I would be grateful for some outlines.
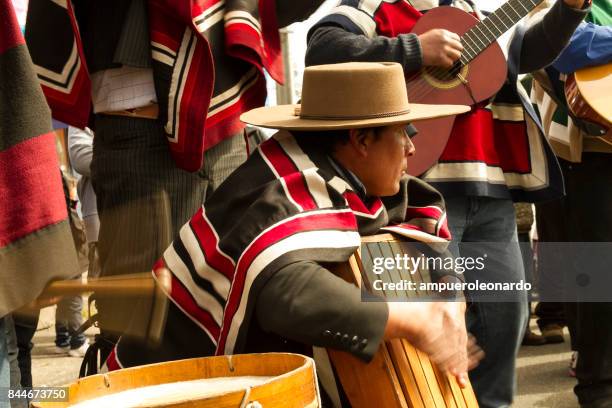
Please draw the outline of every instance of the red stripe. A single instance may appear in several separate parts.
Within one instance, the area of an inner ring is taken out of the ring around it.
[[[305,210],[317,209],[317,205],[310,193],[302,174],[279,144],[275,139],[270,139],[261,145],[261,151],[268,160],[277,173],[284,181],[291,199],[301,206]]]
[[[204,149],[206,150],[214,146],[220,142],[242,131],[245,125],[239,118],[242,113],[263,105],[266,97],[266,86],[264,76],[260,75],[256,83],[247,90],[236,103],[211,116],[206,118],[205,140]]]
[[[117,354],[117,347],[115,346],[109,355],[105,363],[108,369],[108,371],[114,371],[119,370],[122,368],[119,362],[118,361],[116,354]]]
[[[70,93],[61,92],[40,83],[46,98],[52,111],[52,117],[57,120],[78,128],[85,128],[88,124],[91,102],[91,83],[86,70],[82,63],[77,73],[75,73],[76,77],[71,88]]]
[[[375,215],[380,209],[383,205],[382,201],[377,197],[368,208],[354,191],[347,190],[343,195],[347,202],[351,210],[366,214]]]
[[[265,103],[266,91],[265,78],[262,73],[258,73],[258,77],[253,85],[241,95],[241,97],[232,104],[213,115],[208,116],[206,119],[207,132],[211,126],[212,127],[216,126],[216,124],[229,118],[233,118],[248,110],[261,106]],[[240,120],[237,121],[241,124],[244,125]]]
[[[235,22],[225,28],[227,47],[227,52],[230,56],[244,60],[256,66],[261,69],[265,67],[264,58],[264,53],[261,47],[262,42],[260,34],[249,24]]]
[[[210,74],[214,69],[210,47],[207,41],[202,41],[196,33],[192,41],[194,49],[190,64],[187,68],[187,75],[184,79],[182,96],[179,102],[180,106],[180,114],[174,113],[174,120],[178,122],[178,133],[173,135],[178,141],[170,144],[171,152],[177,164],[183,169],[194,172],[201,169],[204,149],[204,139],[205,119],[210,103],[213,90],[214,75]],[[173,100],[168,102],[172,104]]]
[[[200,0],[196,1],[184,2],[191,5],[191,15],[189,20],[194,20],[199,16],[205,11],[218,4],[222,0]],[[176,2],[173,0],[166,0],[169,4],[173,6]]]
[[[149,21],[151,40],[152,41],[162,44],[176,52],[179,48],[185,29],[185,24],[178,19],[169,18],[168,6],[164,6],[159,0],[148,0]],[[179,13],[178,8],[185,3],[175,4],[170,9]],[[188,17],[187,21],[191,20]]]
[[[4,53],[5,51],[9,49],[25,43],[11,0],[0,0],[0,20],[2,23],[0,29],[0,54]]]
[[[408,3],[408,2],[401,1],[392,3],[382,2],[381,3],[374,16],[376,23],[377,34],[393,37],[397,37],[399,34],[411,32],[418,19],[423,15]]]
[[[264,50],[262,58],[266,69],[275,80],[283,85],[284,81],[284,67],[282,57],[279,30],[276,12],[276,1],[272,0],[259,0],[258,4],[259,8],[259,13],[261,22]]]
[[[515,122],[494,120],[494,134],[500,165],[504,172],[531,173],[531,155],[529,141],[527,134],[526,125],[525,121]]]
[[[171,287],[170,296],[183,310],[186,313],[195,319],[210,332],[215,339],[219,338],[220,328],[210,313],[197,304],[190,292],[185,287],[172,273],[171,276]],[[157,277],[159,273],[159,268],[153,269]],[[161,263],[162,267],[166,267],[164,263]],[[155,265],[159,265],[159,262]]]
[[[530,173],[531,169],[530,160],[530,149],[524,121],[516,122],[494,120],[491,111],[479,105],[473,112],[457,116],[447,144],[438,162],[480,162],[492,166],[501,167],[504,172]]]
[[[218,239],[213,230],[212,226],[205,217],[203,208],[200,208],[190,221],[190,224],[197,238],[199,244],[203,252],[207,262],[211,267],[231,280],[233,278],[235,266],[233,262],[220,252]]]
[[[280,177],[283,177],[289,174],[299,172],[299,170],[284,151],[276,140],[272,138],[261,144],[261,150],[272,165]]]
[[[337,213],[315,214],[290,220],[275,227],[265,233],[255,240],[242,256],[236,270],[236,275],[232,284],[231,290],[225,311],[222,331],[217,350],[217,354],[222,354],[224,350],[227,335],[233,318],[239,305],[243,291],[247,271],[258,255],[267,248],[294,234],[304,232],[322,230],[333,230],[356,231],[357,227],[356,219],[352,213],[348,212]]]
[[[73,37],[76,42],[80,64],[79,70],[72,75],[75,75],[72,88],[69,91],[63,92],[47,87],[41,83],[42,88],[48,103],[52,111],[52,115],[55,119],[76,127],[85,128],[88,124],[91,105],[91,84],[77,24],[71,2],[67,1],[67,10],[66,10],[72,29]]]
[[[449,240],[451,240],[452,236],[452,235],[448,226],[447,220],[446,217],[439,227],[439,229],[437,235],[442,238]]]
[[[0,197],[4,199],[4,204],[0,206],[0,248],[35,231],[66,219],[67,215],[66,204],[61,183],[61,178],[55,144],[55,134],[51,132],[41,136],[31,138],[4,151],[0,152]]]
[[[439,220],[443,213],[440,209],[429,207],[422,207],[420,208],[407,208],[405,218],[407,220],[414,218],[430,218],[435,220]]]

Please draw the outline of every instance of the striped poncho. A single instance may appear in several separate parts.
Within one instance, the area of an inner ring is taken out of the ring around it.
[[[584,22],[579,25],[573,35],[569,46],[562,52],[554,63],[536,74],[537,81],[526,81],[531,90],[530,94],[532,102],[541,119],[547,137],[557,156],[571,162],[581,162],[583,152],[612,153],[612,145],[583,131],[584,127],[579,118],[572,117],[568,111],[564,89],[567,75],[583,67],[600,65],[612,62],[612,3],[608,0],[593,0],[591,9]],[[545,0],[546,8],[539,13],[545,13],[552,5],[550,0]],[[535,14],[532,18],[538,18],[539,14]]]
[[[184,1],[148,0],[150,48],[157,99],[160,106],[160,119],[164,125],[171,152],[178,166],[189,171],[198,171],[202,164],[203,152],[228,137],[240,131],[244,126],[238,119],[241,113],[264,104],[266,93],[266,86],[263,72],[264,67],[276,81],[283,82],[283,71],[274,0],[232,0]],[[27,37],[38,77],[55,118],[76,127],[85,128],[89,120],[91,101],[91,84],[77,22],[71,0],[40,0],[31,3],[28,12]]]
[[[38,296],[46,284],[52,279],[71,277],[78,273],[76,254],[69,227],[54,136],[51,126],[50,112],[36,79],[31,60],[10,0],[0,0],[0,196],[2,200],[0,207],[0,302],[0,317],[28,303]]]
[[[297,140],[289,132],[280,132],[260,146],[215,192],[202,208],[180,231],[179,235],[155,266],[155,275],[165,266],[172,273],[172,289],[168,295],[178,308],[206,333],[210,343],[201,347],[223,355],[244,352],[246,339],[259,289],[282,267],[297,261],[332,262],[345,262],[360,244],[360,235],[372,234],[389,225],[392,231],[416,240],[445,241],[450,238],[443,201],[439,193],[425,183],[415,178],[404,178],[400,193],[385,200],[374,198],[364,201],[334,169],[328,157],[303,139]]]

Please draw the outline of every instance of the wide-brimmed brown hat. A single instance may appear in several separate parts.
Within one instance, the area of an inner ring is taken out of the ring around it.
[[[409,104],[403,70],[399,63],[383,63],[355,62],[327,65],[321,65],[306,68],[304,72],[301,105],[284,105],[256,108],[241,115],[241,120],[246,123],[266,128],[298,130],[326,130],[376,127],[407,123],[413,121],[463,113],[469,110],[468,106],[454,105]]]

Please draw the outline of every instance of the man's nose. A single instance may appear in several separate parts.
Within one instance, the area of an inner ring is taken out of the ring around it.
[[[410,139],[408,139],[405,149],[405,153],[407,157],[414,155],[416,150],[414,145]]]

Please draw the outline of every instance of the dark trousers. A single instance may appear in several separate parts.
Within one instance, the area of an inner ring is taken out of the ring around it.
[[[15,331],[17,340],[18,351],[18,363],[21,376],[21,387],[28,388],[32,387],[32,382],[31,351],[34,345],[32,341],[38,324],[39,316],[39,310],[28,310],[27,312],[16,314],[14,316]]]
[[[177,168],[171,156],[162,126],[158,121],[118,116],[96,115],[95,132],[91,170],[93,186],[96,194],[100,225],[98,248],[101,276],[141,273],[149,271],[180,228],[201,205],[205,192],[205,181],[196,173],[189,173]],[[96,298],[102,332],[120,334],[125,330],[132,316],[147,312],[136,310],[135,299],[112,298]]]
[[[557,325],[562,327],[566,326],[568,322],[567,322],[564,303],[560,302],[540,302],[536,305],[535,312],[538,318],[537,323],[539,328],[542,329],[550,325]]]
[[[559,241],[576,242],[612,242],[612,154],[584,153],[582,163],[576,164],[560,160],[566,184],[567,196],[558,204],[560,213],[556,223],[556,233]],[[612,303],[580,302],[565,305],[565,316],[572,332],[574,348],[579,352],[576,374],[578,381],[575,391],[581,404],[590,407],[612,407]],[[580,272],[587,274],[611,273],[612,251],[602,259],[597,259],[598,264],[609,266]]]
[[[554,201],[536,204],[536,223],[539,242],[543,243],[537,247],[538,259],[538,267],[537,271],[540,282],[546,283],[539,288],[541,297],[561,297],[564,289],[558,278],[560,258],[551,247],[544,243],[549,242],[569,242],[568,231],[565,225],[566,204],[565,197]],[[565,308],[563,302],[541,302],[536,306],[535,313],[538,317],[537,323],[540,329],[550,325],[568,326],[565,314]],[[574,331],[570,328],[570,334]]]

